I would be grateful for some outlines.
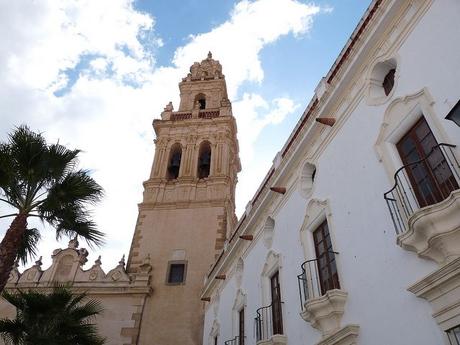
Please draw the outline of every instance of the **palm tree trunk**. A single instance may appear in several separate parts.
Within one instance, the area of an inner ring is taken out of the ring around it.
[[[0,292],[2,292],[7,282],[14,263],[17,255],[17,251],[20,246],[23,236],[27,226],[27,214],[21,214],[17,215],[11,224],[4,237],[0,244]]]

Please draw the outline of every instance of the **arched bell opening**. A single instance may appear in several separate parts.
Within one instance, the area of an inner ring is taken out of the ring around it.
[[[173,180],[178,178],[179,174],[182,152],[182,148],[180,144],[174,144],[172,148],[171,148],[167,171],[167,179],[169,180]]]
[[[197,104],[199,109],[202,110],[206,109],[206,97],[202,92],[195,97],[195,104]]]
[[[211,156],[211,147],[209,142],[205,141],[200,146],[198,160],[198,170],[197,175],[199,179],[207,178],[210,174]]]

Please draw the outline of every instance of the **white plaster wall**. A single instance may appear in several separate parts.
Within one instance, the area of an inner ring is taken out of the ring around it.
[[[382,194],[393,186],[382,163],[378,160],[374,146],[378,135],[385,111],[392,100],[377,106],[366,105],[364,97],[345,124],[318,160],[313,198],[329,200],[332,213],[330,228],[334,249],[340,253],[337,258],[341,287],[349,293],[342,324],[356,323],[360,325],[359,345],[413,344],[424,345],[444,344],[443,335],[431,315],[432,311],[428,303],[408,292],[406,288],[436,268],[434,263],[421,259],[397,246],[392,223]],[[427,12],[398,51],[400,77],[391,99],[415,93],[425,86],[434,98],[434,109],[445,132],[449,142],[460,146],[460,128],[444,118],[460,96],[460,27],[458,20],[460,13],[460,2],[453,0],[435,0]],[[300,264],[306,260],[299,239],[299,234],[308,201],[302,198],[297,187],[296,191],[285,195],[286,200],[280,209],[272,216],[276,221],[272,250],[282,255],[280,274],[283,301],[284,329],[290,345],[315,344],[320,340],[320,333],[299,317],[300,307],[296,275],[300,273]],[[244,268],[242,288],[247,295],[246,322],[246,345],[255,344],[254,331],[254,320],[256,309],[262,306],[260,277],[268,250],[260,237],[255,239],[244,256]],[[236,291],[236,283],[230,278],[220,288],[220,305],[217,317],[221,326],[220,344],[233,337],[231,313]],[[205,327],[205,338],[208,334],[214,318],[211,306],[206,312]],[[315,253],[309,253],[309,258],[313,258]]]

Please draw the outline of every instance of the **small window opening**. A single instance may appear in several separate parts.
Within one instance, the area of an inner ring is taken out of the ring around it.
[[[199,93],[201,94],[196,95],[195,100],[195,104],[198,104],[199,109],[202,110],[206,109],[206,97],[203,93]]]
[[[184,282],[185,280],[185,264],[183,263],[173,263],[169,265],[168,279],[169,280],[167,280],[169,284],[179,284]]]
[[[384,78],[382,85],[384,89],[385,94],[387,97],[393,88],[394,86],[395,69],[393,68],[388,72]]]
[[[311,178],[312,182],[314,182],[316,173],[316,169],[315,167],[312,173]]]
[[[168,180],[173,180],[178,178],[179,174],[181,160],[181,156],[182,152],[181,147],[178,145],[172,148],[169,162],[168,166],[167,175]]]
[[[209,143],[207,142],[206,142],[201,145],[199,153],[198,166],[198,178],[201,179],[208,177],[210,175],[211,153],[211,148]]]

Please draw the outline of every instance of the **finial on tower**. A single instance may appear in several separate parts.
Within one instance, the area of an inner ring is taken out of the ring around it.
[[[212,59],[212,55],[211,51],[209,51],[207,57],[208,59]]]

